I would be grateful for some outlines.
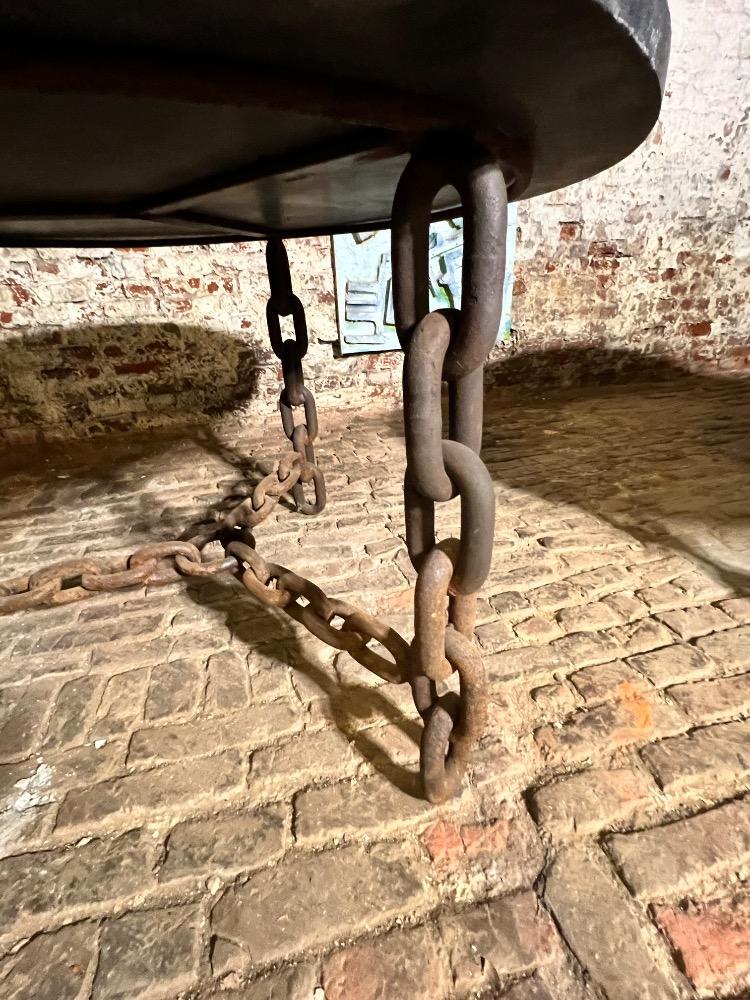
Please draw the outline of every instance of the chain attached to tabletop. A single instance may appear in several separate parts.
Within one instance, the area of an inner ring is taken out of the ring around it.
[[[191,537],[146,545],[127,556],[70,560],[0,584],[0,613],[78,601],[102,591],[170,583],[180,578],[231,574],[262,603],[283,611],[329,645],[346,652],[387,682],[410,684],[416,708],[425,722],[420,749],[420,769],[425,797],[438,803],[458,794],[474,745],[488,724],[485,670],[474,637],[477,596],[490,568],[494,528],[494,494],[489,474],[479,455],[482,433],[483,367],[500,325],[507,217],[506,185],[500,166],[484,148],[467,138],[430,139],[412,157],[399,182],[393,209],[393,289],[397,331],[404,350],[404,413],[407,465],[404,483],[406,544],[417,575],[414,599],[414,638],[411,645],[386,623],[341,600],[329,598],[316,584],[280,565],[265,561],[256,550],[252,529],[269,516],[282,496],[291,494],[301,514],[319,514],[326,502],[325,480],[315,461],[314,444],[318,431],[314,397],[303,381],[302,362],[309,344],[303,305],[293,291],[287,255],[281,239],[269,239],[266,251],[270,290],[266,313],[271,347],[281,363],[284,385],[279,401],[283,428],[293,447],[255,487],[240,486],[226,502],[235,504],[227,513],[201,526]],[[454,186],[463,199],[465,240],[461,310],[429,311],[428,247],[431,206],[440,188]],[[461,504],[460,537],[435,542],[435,505],[459,497]],[[448,438],[443,438],[442,383],[448,386]],[[294,337],[283,339],[280,318],[292,316]],[[305,499],[304,484],[312,484],[315,500]],[[458,674],[458,691],[447,689],[452,674]],[[370,648],[371,640],[381,645],[383,652]]]
[[[471,140],[439,136],[432,138],[412,157],[401,178],[394,200],[392,242],[394,304],[397,332],[404,351],[404,417],[407,463],[404,487],[407,549],[417,574],[411,682],[415,703],[425,722],[421,744],[420,763],[425,796],[440,803],[458,793],[473,745],[487,725],[487,689],[483,665],[474,639],[477,593],[489,573],[494,535],[494,492],[490,476],[478,453],[481,447],[483,404],[483,366],[496,339],[501,319],[507,214],[506,182],[501,168],[485,149]],[[433,202],[440,189],[452,185],[461,195],[464,212],[464,247],[461,308],[429,312],[429,222]],[[460,537],[435,544],[435,505],[457,497],[461,500]],[[443,438],[442,383],[448,385],[448,439]],[[437,686],[457,672],[460,691],[440,694]]]
[[[314,442],[318,435],[317,411],[314,396],[304,383],[302,361],[308,351],[308,333],[304,308],[300,300],[293,292],[288,259],[283,241],[278,238],[269,238],[266,249],[266,260],[271,294],[266,307],[267,324],[272,350],[281,363],[284,387],[278,400],[283,429],[295,452],[303,454],[307,462],[316,470],[313,474],[315,501],[311,503],[305,500],[302,482],[295,484],[292,493],[299,512],[309,515],[320,513],[324,509],[326,501],[325,482],[315,463]],[[292,316],[295,338],[282,339],[281,317]],[[295,425],[295,409],[303,407],[303,421]]]

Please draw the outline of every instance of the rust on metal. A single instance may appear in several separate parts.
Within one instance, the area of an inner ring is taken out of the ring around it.
[[[496,339],[502,312],[502,277],[505,267],[505,244],[507,228],[507,190],[502,168],[489,150],[469,137],[449,135],[430,138],[410,160],[397,187],[393,208],[392,253],[395,321],[400,342],[406,348],[417,325],[429,312],[429,228],[433,201],[443,187],[453,186],[460,194],[464,215],[464,254],[462,274],[462,306],[458,336],[448,352],[444,368],[449,376],[460,377],[483,365]]]
[[[461,498],[461,521],[460,542],[455,571],[450,590],[453,594],[469,594],[479,589],[488,574],[491,561],[494,530],[494,491],[489,473],[477,453],[457,442],[445,440],[442,444],[443,462],[456,492]],[[410,557],[415,569],[420,570],[424,557],[434,544],[435,530],[435,502],[421,494],[415,487],[408,470],[405,489],[406,539]]]
[[[266,257],[270,294],[266,311],[268,328],[272,349],[281,362],[284,387],[278,400],[283,430],[292,444],[293,452],[300,455],[305,463],[299,474],[299,481],[293,484],[291,492],[299,512],[306,515],[316,515],[324,509],[326,502],[325,480],[315,461],[314,442],[318,435],[317,410],[313,394],[304,384],[302,363],[309,346],[307,327],[303,304],[294,293],[287,254],[282,239],[272,238],[267,242]],[[280,316],[291,316],[293,320],[294,338],[282,339]],[[308,501],[305,496],[303,483],[312,483],[315,499]],[[295,422],[295,410],[303,409],[302,423]]]
[[[501,316],[508,192],[502,167],[490,150],[475,141],[442,135],[426,141],[411,159],[400,180],[394,201],[392,240],[394,306],[397,330],[404,352],[404,412],[407,467],[404,482],[406,544],[417,574],[410,682],[415,704],[425,723],[420,750],[420,769],[424,793],[431,802],[442,802],[458,793],[472,748],[486,726],[486,679],[474,636],[477,594],[490,569],[494,532],[494,491],[489,473],[480,457],[483,409],[483,366],[496,338]],[[430,222],[434,197],[448,184],[458,190],[464,209],[465,240],[462,279],[462,308],[429,313],[428,260]],[[461,503],[460,537],[435,544],[436,505],[459,496]],[[439,693],[439,685],[455,670],[459,675],[459,692]],[[443,439],[442,384],[448,383],[448,439]]]
[[[445,656],[445,639],[448,604],[448,590],[455,566],[455,554],[459,544],[457,539],[451,539],[432,548],[425,557],[416,581],[414,597],[414,638],[412,644],[415,670],[434,681],[446,680],[453,670]]]
[[[484,667],[476,644],[450,627],[445,634],[446,656],[460,678],[460,692],[457,698],[452,691],[436,701],[427,717],[420,748],[420,768],[426,799],[439,804],[457,795],[469,762],[472,748],[485,729],[487,722],[487,694]]]
[[[411,644],[385,622],[325,592],[312,581],[258,554],[252,529],[271,514],[282,496],[293,495],[299,512],[315,515],[326,505],[325,480],[313,453],[319,427],[314,396],[304,384],[302,362],[309,344],[302,302],[294,294],[286,251],[281,239],[269,239],[267,253],[270,293],[267,310],[270,345],[281,362],[284,385],[279,399],[282,427],[292,446],[257,484],[239,484],[215,521],[202,524],[190,538],[163,541],[140,547],[127,558],[71,560],[0,584],[0,613],[78,600],[102,591],[165,584],[181,578],[207,578],[224,574],[238,581],[263,604],[281,610],[333,648],[348,652],[356,661],[390,684],[410,683],[414,703],[425,724],[420,747],[420,771],[425,797],[438,803],[458,794],[474,745],[484,732],[487,719],[487,690],[484,668],[474,636],[478,592],[489,572],[494,531],[494,493],[490,476],[479,455],[482,431],[482,370],[499,325],[504,248],[506,193],[503,172],[488,150],[454,138],[452,147],[443,136],[420,147],[404,173],[394,204],[394,294],[398,329],[404,348],[404,410],[407,465],[404,487],[407,550],[418,575],[414,593],[414,638]],[[464,199],[466,242],[462,309],[427,313],[427,233],[433,197],[444,184],[453,184]],[[459,537],[436,542],[436,505],[460,497],[461,517]],[[448,438],[443,438],[442,383],[448,384]],[[282,338],[280,317],[293,318],[294,338]],[[307,501],[302,490],[307,483],[314,488],[314,501]],[[444,690],[455,672],[459,691]]]

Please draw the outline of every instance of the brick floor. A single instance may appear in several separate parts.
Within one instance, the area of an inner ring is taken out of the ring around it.
[[[493,402],[487,417],[484,451],[497,491],[496,552],[480,605],[478,633],[491,681],[491,724],[460,798],[433,808],[414,795],[420,729],[407,689],[387,685],[233,587],[214,582],[105,595],[75,605],[9,616],[0,625],[0,998],[197,998],[315,1000],[499,997],[515,1000],[655,1000],[743,996],[750,987],[750,599],[744,595],[750,569],[749,403],[745,385],[702,381]],[[282,447],[276,423],[221,441],[200,430],[5,453],[0,574],[8,576],[64,558],[122,549],[179,533],[247,472],[252,476]],[[257,531],[262,552],[324,584],[327,591],[387,617],[408,637],[412,573],[404,553],[400,485],[404,457],[397,415],[325,414],[319,456],[328,480],[330,506],[315,520],[282,510]],[[454,504],[440,513],[443,531],[458,523]]]

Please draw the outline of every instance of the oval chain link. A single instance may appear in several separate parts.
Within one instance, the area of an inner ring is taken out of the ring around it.
[[[486,726],[486,684],[482,662],[473,637],[477,594],[490,569],[494,531],[494,491],[489,473],[479,455],[482,431],[484,363],[496,339],[501,317],[507,219],[507,187],[501,166],[478,144],[449,145],[441,139],[429,142],[412,157],[401,178],[394,202],[392,240],[394,304],[397,331],[404,350],[404,412],[407,465],[404,483],[406,542],[416,573],[411,685],[415,704],[425,723],[420,749],[420,768],[425,796],[439,803],[458,793],[472,747]],[[465,218],[461,308],[429,313],[429,227],[434,197],[448,184],[461,196]],[[461,501],[460,537],[435,544],[435,505],[459,497]],[[440,695],[439,688],[455,670],[459,676],[459,692]],[[442,383],[447,382],[449,439],[443,439]]]
[[[392,217],[392,257],[395,324],[401,344],[406,349],[416,326],[429,311],[429,229],[433,202],[441,189],[450,185],[458,192],[463,207],[464,225],[461,320],[458,335],[446,359],[445,370],[450,377],[462,377],[483,365],[497,338],[501,314],[507,222],[507,189],[502,167],[491,151],[480,143],[467,137],[436,136],[428,138],[412,156],[401,177],[395,194]]]

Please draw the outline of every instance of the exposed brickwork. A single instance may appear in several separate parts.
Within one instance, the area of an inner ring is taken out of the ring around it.
[[[0,322],[1,390],[4,415],[2,437],[23,444],[41,435],[50,439],[79,434],[192,421],[205,424],[208,419],[270,415],[276,409],[281,366],[269,347],[264,306],[268,295],[263,243],[215,246],[120,250],[38,250],[0,249]],[[392,399],[397,390],[399,355],[395,352],[334,360],[332,344],[337,338],[330,239],[311,239],[288,244],[296,291],[306,307],[311,346],[304,365],[319,401],[331,405],[361,398],[365,387],[377,406],[379,394]]]
[[[679,954],[689,978],[702,993],[710,995],[716,992],[726,995],[735,993],[750,985],[750,896],[745,892],[732,897],[698,903],[691,902],[680,907],[658,907],[655,914],[658,922]]]
[[[571,382],[669,374],[671,361],[696,371],[744,371],[748,362],[747,220],[748,182],[742,147],[747,127],[742,83],[746,78],[746,52],[724,40],[736,38],[743,10],[738,0],[671,0],[674,42],[661,120],[642,147],[610,171],[567,189],[520,204],[512,338],[496,350],[487,380],[505,385],[540,380]],[[0,435],[13,442],[124,428],[234,416],[262,416],[274,411],[280,366],[268,347],[265,320],[266,282],[262,244],[206,248],[107,250],[0,250],[0,396],[5,414]],[[322,405],[358,403],[365,394],[373,406],[389,406],[400,390],[397,352],[336,359],[331,346],[337,338],[330,240],[314,239],[289,243],[295,288],[307,310],[312,345],[304,367]]]
[[[675,976],[669,968],[665,949],[654,948],[655,935],[649,935],[645,920],[639,915],[601,856],[576,847],[564,849],[557,857],[548,874],[546,897],[574,953],[609,996],[624,1000],[675,1000],[680,995]]]
[[[692,383],[506,404],[489,397],[485,451],[497,493],[496,552],[480,604],[479,624],[490,680],[490,726],[459,799],[434,808],[415,795],[420,726],[407,688],[388,686],[238,590],[211,583],[115,594],[0,620],[0,996],[26,1000],[41,961],[47,971],[34,996],[83,1000],[188,997],[192,1000],[470,1000],[630,1000],[740,996],[746,981],[746,884],[750,875],[750,717],[747,607],[739,584],[748,562],[745,528],[750,481],[743,459],[750,409],[742,387],[703,379]],[[60,449],[4,453],[2,576],[86,551],[123,550],[182,529],[282,443],[275,423],[222,443],[173,435],[127,436]],[[281,510],[257,531],[260,550],[408,631],[412,573],[404,559],[400,489],[404,452],[395,421],[351,411],[325,414],[320,456],[331,486],[330,506],[315,520]]]
[[[559,382],[633,377],[634,371],[657,376],[669,368],[658,359],[670,359],[698,371],[738,371],[747,365],[748,268],[746,207],[748,179],[740,151],[745,140],[746,51],[718,40],[733,35],[745,11],[733,2],[712,3],[709,8],[698,0],[671,0],[673,39],[667,88],[660,121],[642,147],[612,171],[534,202],[521,203],[510,364],[497,366],[494,377],[502,384],[538,377]]]

